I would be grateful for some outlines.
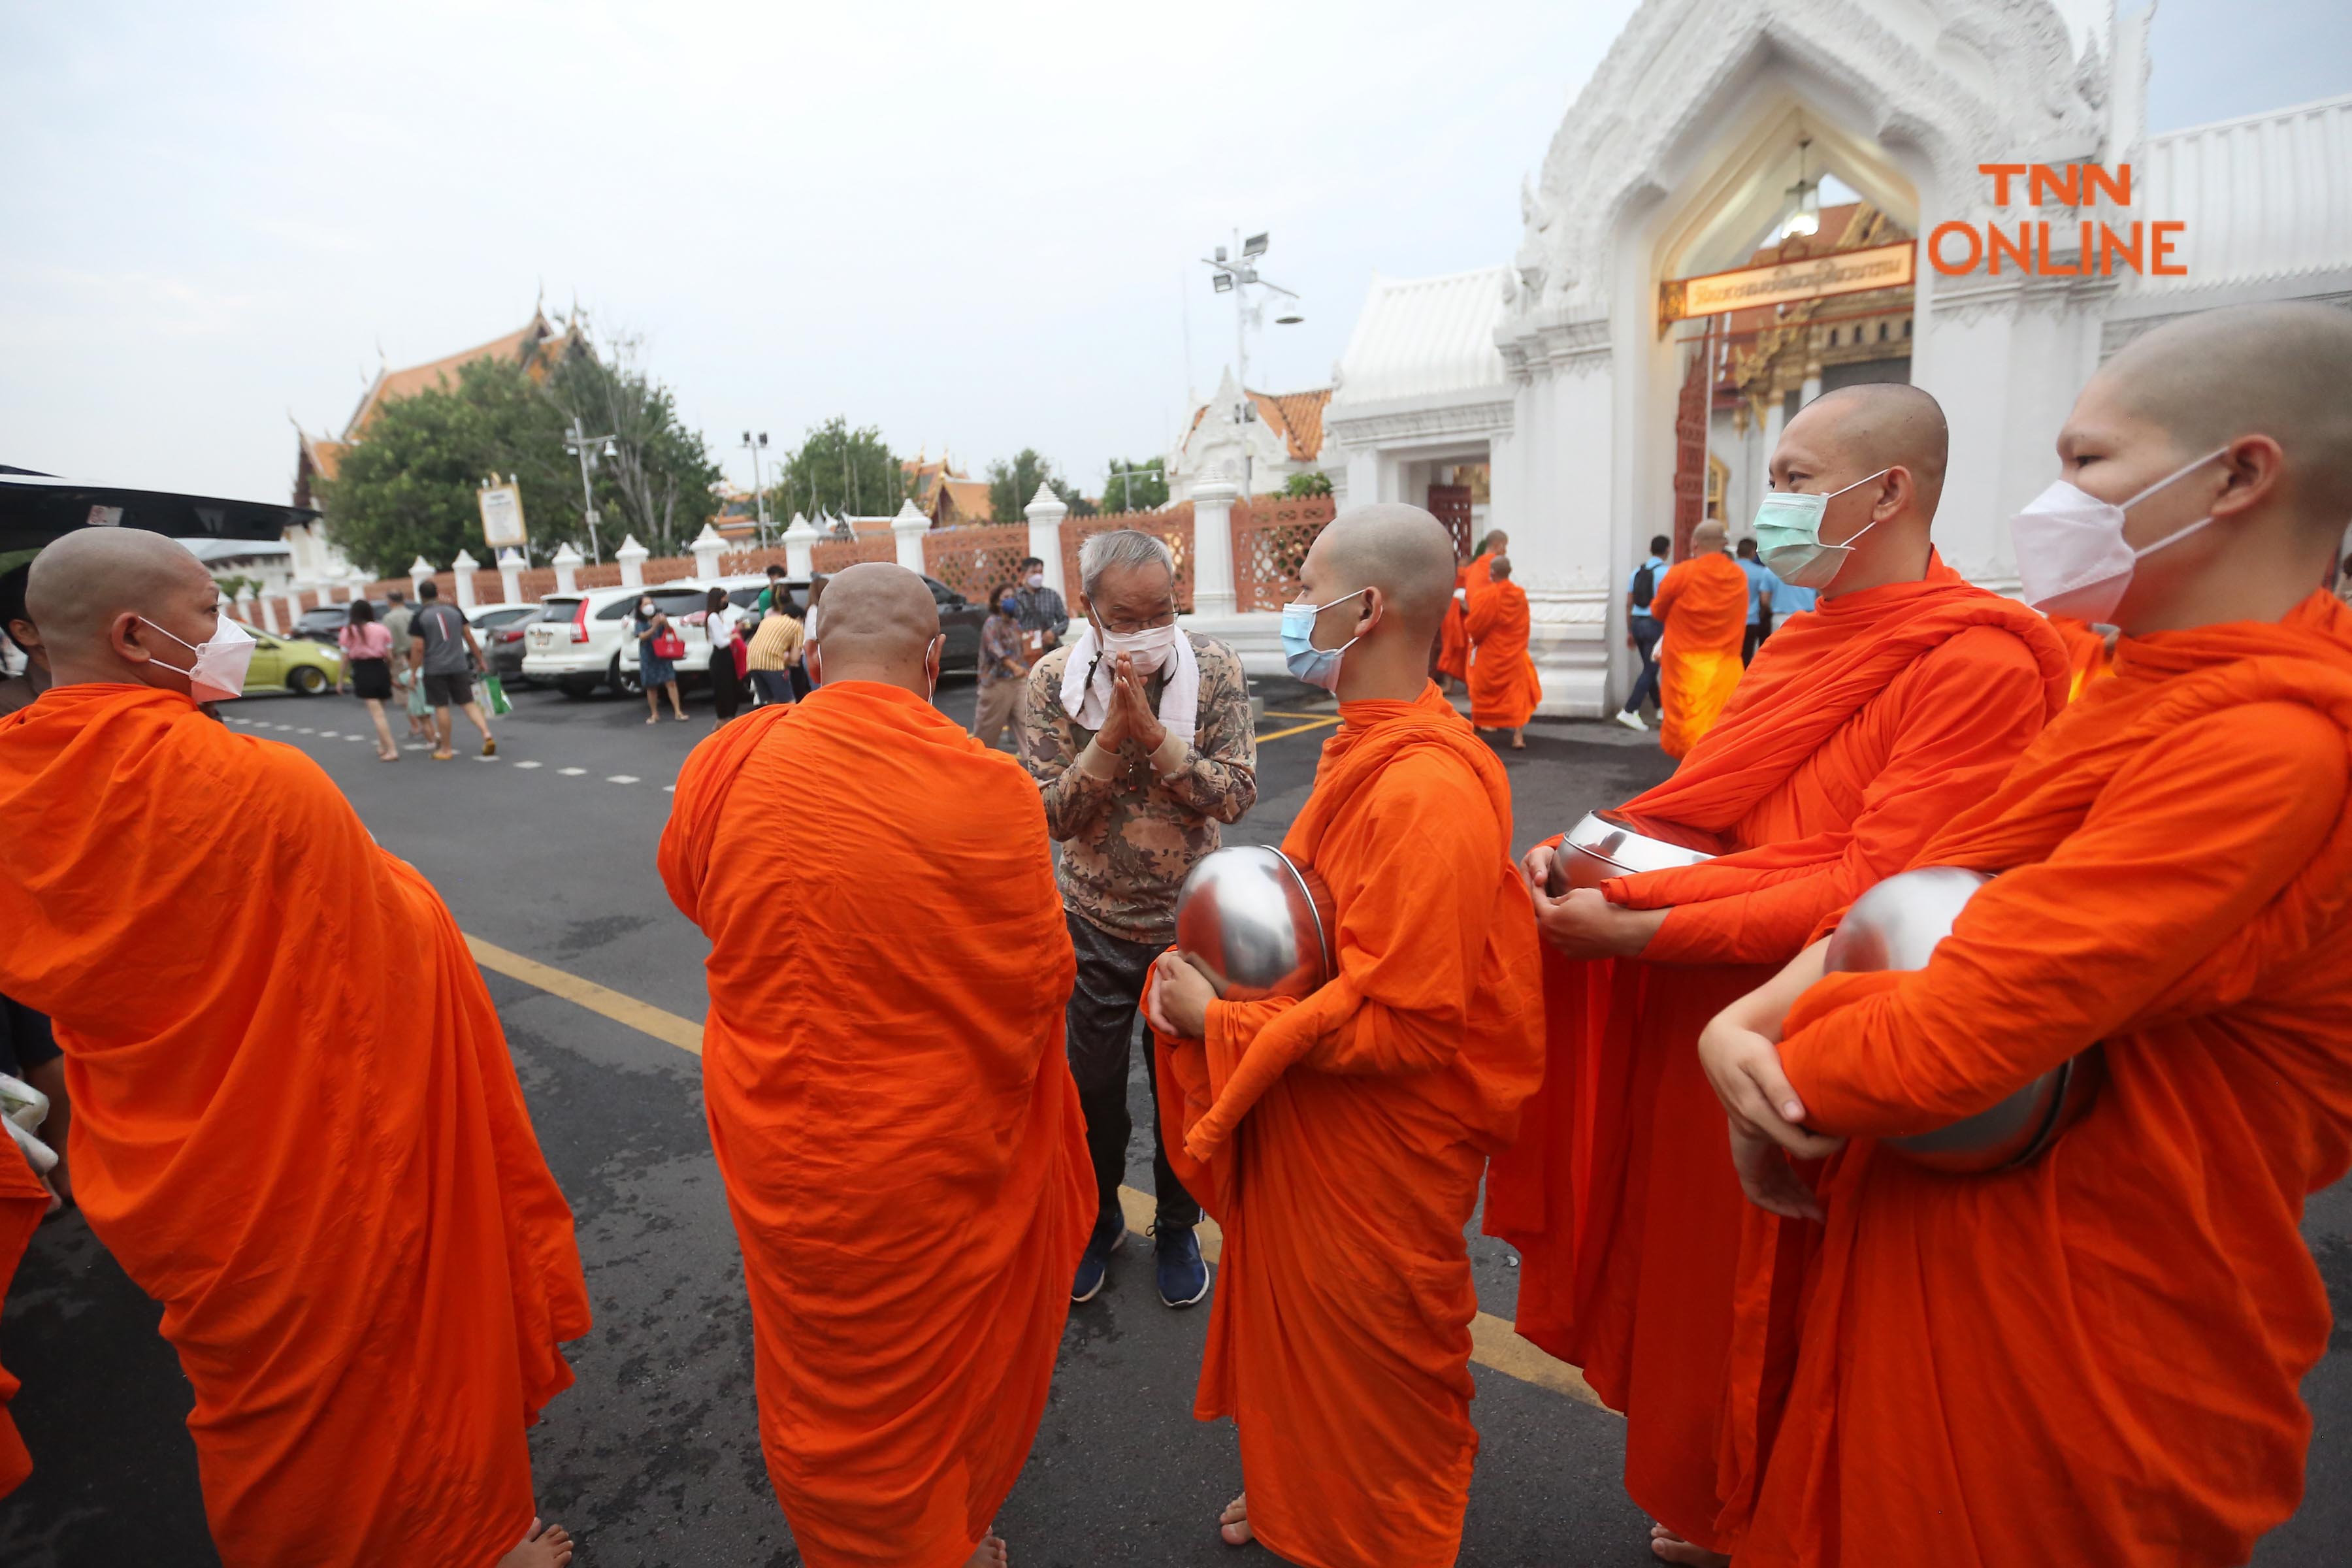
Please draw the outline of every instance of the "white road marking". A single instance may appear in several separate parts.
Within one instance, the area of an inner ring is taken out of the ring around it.
[[[673,784],[667,784],[662,786],[663,791],[668,793],[674,793],[677,785]]]
[[[319,737],[327,739],[341,738],[338,731],[318,731]]]
[[[535,769],[542,766],[541,763],[532,760],[514,762],[513,766],[517,769]]]
[[[606,776],[605,782],[609,782],[621,784],[630,784],[640,781],[636,775],[618,774]]]
[[[357,742],[364,739],[362,735],[355,733],[344,735],[343,738],[349,742]]]
[[[558,770],[562,776],[581,776],[585,774],[586,769],[578,767],[567,767]]]

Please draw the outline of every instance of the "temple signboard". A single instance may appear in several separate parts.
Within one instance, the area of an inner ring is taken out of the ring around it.
[[[510,547],[520,548],[528,542],[519,486],[511,483],[482,488],[478,494],[485,542],[493,550]]]
[[[1910,286],[1915,279],[1916,242],[1907,241],[1663,282],[1660,286],[1659,320],[1661,330],[1673,321],[1836,295]]]

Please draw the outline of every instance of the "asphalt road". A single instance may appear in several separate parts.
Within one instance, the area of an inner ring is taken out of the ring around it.
[[[550,1164],[573,1206],[597,1326],[569,1352],[580,1381],[552,1404],[532,1440],[542,1508],[583,1540],[582,1568],[717,1564],[780,1568],[799,1562],[768,1484],[755,1436],[749,1318],[733,1238],[703,1123],[697,1059],[674,1045],[500,973],[488,974]],[[228,710],[240,724],[319,758],[381,841],[432,879],[469,935],[691,1021],[704,1013],[703,941],[662,894],[653,858],[678,765],[709,728],[707,705],[648,727],[641,705],[520,690],[495,761],[377,763],[358,703],[332,698],[247,700]],[[72,1215],[43,1226],[7,1300],[0,1358],[26,1384],[11,1407],[37,1460],[33,1479],[0,1506],[0,1563],[9,1568],[192,1568],[213,1563],[184,1422],[190,1396],[147,1302]],[[1240,1481],[1232,1430],[1189,1416],[1206,1312],[1167,1310],[1153,1292],[1148,1242],[1138,1236],[1116,1260],[1104,1295],[1071,1312],[1049,1407],[1029,1465],[998,1521],[1020,1563],[1235,1563],[1212,1523]],[[1481,1451],[1461,1561],[1475,1565],[1647,1563],[1646,1523],[1621,1494],[1619,1418],[1545,1385],[1476,1366]],[[1653,743],[1611,725],[1538,722],[1526,753],[1507,754],[1520,846],[1559,829],[1587,806],[1622,799],[1670,771]],[[2305,1388],[2316,1417],[2306,1507],[2257,1554],[2263,1568],[2340,1563],[2352,1507],[2352,1331],[2341,1330]],[[1290,682],[1265,682],[1258,806],[1227,841],[1277,842],[1310,787],[1328,699]],[[2341,1319],[2352,1313],[2352,1198],[2342,1186],[2314,1199],[2306,1226]],[[1517,1283],[1507,1247],[1474,1237],[1472,1251],[1483,1311],[1509,1319]],[[1149,1189],[1148,1106],[1138,1052],[1129,1184]],[[944,685],[940,705],[968,718],[973,692],[969,676]]]

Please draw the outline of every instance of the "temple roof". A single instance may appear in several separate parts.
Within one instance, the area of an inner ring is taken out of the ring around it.
[[[1369,404],[1502,387],[1508,379],[1494,337],[1505,315],[1506,268],[1497,266],[1433,278],[1391,279],[1374,273],[1367,300],[1341,359],[1332,402],[1343,409]]]
[[[344,428],[341,440],[346,445],[359,438],[381,404],[444,384],[454,384],[461,367],[481,358],[525,361],[548,340],[578,335],[576,326],[562,332],[536,310],[531,321],[520,329],[482,344],[425,363],[398,370],[381,370]]]

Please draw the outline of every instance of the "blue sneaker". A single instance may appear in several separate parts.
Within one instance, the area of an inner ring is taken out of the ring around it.
[[[1188,1308],[1202,1300],[1209,1291],[1210,1279],[1192,1226],[1155,1225],[1152,1232],[1156,1239],[1156,1275],[1160,1293],[1166,1306],[1177,1309]]]
[[[1071,1299],[1075,1304],[1088,1301],[1099,1293],[1105,1282],[1109,1257],[1122,1246],[1127,1235],[1123,1214],[1115,1211],[1111,1215],[1099,1219],[1079,1263],[1072,1287]]]

